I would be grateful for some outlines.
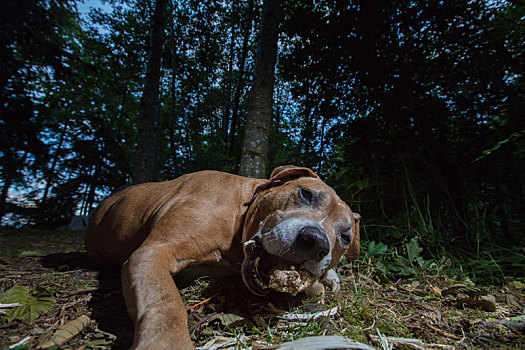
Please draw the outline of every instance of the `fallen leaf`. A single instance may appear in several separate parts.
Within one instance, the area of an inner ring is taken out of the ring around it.
[[[343,336],[314,336],[294,340],[293,341],[281,344],[278,348],[280,350],[290,350],[295,349],[310,350],[317,349],[315,350],[326,349],[336,349],[340,348],[344,349],[348,348],[353,349],[372,350],[376,350],[375,348],[363,343],[358,342],[350,339]]]
[[[58,328],[50,339],[44,342],[40,346],[40,348],[48,348],[52,346],[59,346],[65,343],[77,335],[81,332],[86,328],[90,321],[89,316],[83,315],[73,320],[71,320],[65,323]]]
[[[468,286],[464,284],[456,284],[444,290],[442,290],[442,296],[453,295],[455,295],[461,293],[466,294],[471,297],[475,297],[482,296],[488,294],[488,290],[484,288],[473,286]]]
[[[434,286],[430,283],[429,284],[430,286],[436,295],[441,296],[442,296],[442,289],[439,288]]]
[[[507,284],[508,288],[509,287],[520,290],[525,290],[525,283],[518,281],[512,281]]]
[[[207,342],[205,345],[196,349],[205,350],[215,350],[225,348],[229,348],[237,344],[241,341],[246,340],[246,337],[242,336],[241,336],[237,338],[231,338],[220,336],[216,336],[216,337]]]
[[[236,327],[244,324],[246,320],[245,318],[235,314],[230,313],[228,314],[222,314],[216,317],[219,321],[220,319],[221,324],[226,327],[229,328],[234,328]]]
[[[269,328],[268,323],[258,314],[256,314],[252,316],[253,321],[258,328],[262,330],[266,330]]]
[[[489,300],[485,299],[481,299],[469,297],[465,297],[467,298],[457,298],[454,302],[457,306],[463,307],[465,306],[474,309],[480,309],[485,311],[494,312],[495,312],[497,308],[495,303]]]
[[[85,346],[97,347],[104,346],[108,346],[113,344],[113,342],[112,340],[102,339],[98,339],[90,341],[84,345],[87,345]]]
[[[295,321],[314,320],[321,317],[326,317],[335,315],[338,311],[338,307],[337,306],[326,311],[322,311],[314,313],[288,313],[280,317],[287,320],[291,321]]]
[[[441,349],[452,350],[456,348],[450,345],[438,344],[427,344],[422,341],[418,339],[407,338],[391,337],[386,337],[389,343],[398,347],[402,347],[412,349]],[[380,337],[375,335],[370,334],[369,336],[373,342],[379,344],[380,342]]]
[[[23,251],[17,256],[20,257],[35,257],[44,256],[46,255],[43,251],[39,250],[25,250],[27,251]]]

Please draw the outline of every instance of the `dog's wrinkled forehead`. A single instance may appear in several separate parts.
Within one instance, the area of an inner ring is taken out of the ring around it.
[[[322,181],[318,179],[306,178],[297,179],[296,185],[300,188],[301,191],[309,191],[311,195],[309,210],[319,210],[325,215],[325,219],[322,221],[329,220],[335,223],[336,222],[343,222],[351,224],[352,220],[352,212],[349,206],[344,201],[340,199],[336,192],[332,188]]]
[[[245,234],[243,238],[248,239],[263,229],[268,229],[279,222],[293,217],[320,223],[331,231],[334,225],[343,227],[351,225],[351,210],[337,195],[333,189],[317,177],[306,176],[292,179],[280,184],[268,185],[256,194],[248,214]]]

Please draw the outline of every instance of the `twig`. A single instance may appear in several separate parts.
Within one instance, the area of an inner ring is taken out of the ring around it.
[[[18,342],[8,347],[8,349],[13,349],[23,345],[27,343],[32,337],[30,336],[26,336],[26,337],[22,339]]]
[[[64,304],[61,309],[61,311],[59,317],[61,319],[62,319],[65,313],[65,309],[75,305],[84,301],[89,300],[92,296],[90,292],[89,294],[82,298],[76,300],[72,302]],[[61,323],[65,322],[64,321],[63,319]]]
[[[56,271],[52,272],[52,274],[57,275],[64,275],[78,273],[83,273],[88,271],[90,270],[82,269],[75,269],[77,270],[61,271]]]
[[[374,317],[372,325],[370,325],[370,326],[363,329],[361,330],[365,331],[371,329],[375,327],[375,323],[376,321]],[[359,327],[355,327],[354,325],[354,328],[359,329]]]
[[[88,293],[96,291],[100,289],[100,287],[95,287],[91,288],[88,288],[80,290],[78,290],[68,294],[67,297],[69,297],[78,294]]]
[[[213,298],[220,294],[221,293],[216,293],[210,297],[200,302],[186,308],[186,311],[188,311],[207,302],[211,300]]]
[[[17,303],[12,303],[8,304],[0,304],[0,309],[14,308],[15,307],[21,306],[21,304]]]
[[[214,312],[208,315],[207,315],[200,320],[195,324],[190,327],[189,328],[189,332],[191,332],[195,329],[201,325],[205,322],[211,319],[218,314],[218,312]]]
[[[439,334],[445,337],[456,340],[460,340],[460,338],[456,336],[455,335],[440,329],[429,324],[426,324],[427,327]]]
[[[411,303],[414,301],[408,300],[397,299],[389,298],[381,298],[381,299],[392,302],[405,303]]]

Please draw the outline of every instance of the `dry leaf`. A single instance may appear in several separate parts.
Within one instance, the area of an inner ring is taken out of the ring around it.
[[[216,317],[220,320],[221,324],[227,328],[233,328],[244,325],[248,322],[245,318],[235,314],[229,313],[227,314],[222,314]]]
[[[495,303],[489,300],[485,299],[481,299],[469,297],[465,297],[467,298],[458,298],[454,301],[458,306],[463,307],[465,306],[474,309],[479,309],[490,312],[495,312],[497,308]]]
[[[442,296],[442,292],[443,290],[439,288],[434,286],[430,283],[429,284],[430,286],[436,295],[441,296]]]
[[[77,335],[81,332],[86,328],[90,321],[89,316],[83,315],[73,320],[71,320],[65,323],[58,328],[50,339],[44,342],[40,346],[40,348],[48,348],[52,346],[58,346],[65,343]]]
[[[402,347],[410,349],[415,349],[419,350],[426,349],[437,349],[452,350],[456,348],[450,345],[440,344],[428,344],[418,339],[407,338],[391,337],[386,337],[389,343],[394,345],[397,347]],[[379,344],[380,342],[380,337],[375,335],[370,334],[370,337],[373,342]]]
[[[337,306],[326,311],[322,311],[314,313],[288,313],[282,316],[281,317],[289,321],[297,321],[314,320],[321,317],[326,317],[335,315],[338,311],[338,307]]]
[[[290,350],[295,349],[308,350],[333,349],[353,349],[372,350],[376,350],[375,348],[363,343],[358,342],[350,339],[343,336],[313,336],[299,339],[289,342],[281,344],[278,349],[281,350]]]

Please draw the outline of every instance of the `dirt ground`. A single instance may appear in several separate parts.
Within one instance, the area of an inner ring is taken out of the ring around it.
[[[231,276],[215,282],[207,278],[199,279],[181,291],[188,310],[190,331],[196,346],[203,349],[236,348],[266,349],[304,337],[340,335],[379,349],[388,346],[380,344],[379,336],[388,338],[384,342],[402,349],[525,349],[525,284],[515,281],[499,286],[475,286],[458,283],[444,274],[437,276],[421,276],[406,280],[390,281],[375,273],[374,267],[362,261],[358,264],[342,263],[338,270],[342,283],[342,291],[337,297],[328,292],[323,303],[300,294],[297,298],[276,292],[265,299],[253,296],[245,289],[239,276]],[[0,229],[0,298],[14,286],[26,286],[46,291],[57,301],[53,306],[30,323],[1,314],[7,309],[0,309],[0,350],[18,343],[18,348],[31,349],[40,347],[48,340],[55,343],[57,331],[72,322],[82,321],[76,332],[71,330],[59,348],[128,349],[132,344],[133,328],[127,314],[121,291],[118,271],[99,271],[89,263],[84,249],[82,232]]]

